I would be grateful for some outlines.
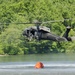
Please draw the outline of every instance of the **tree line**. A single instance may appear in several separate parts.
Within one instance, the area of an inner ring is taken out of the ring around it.
[[[68,53],[75,52],[75,41],[69,42],[62,42],[60,43],[49,40],[41,41],[43,40],[39,41],[35,40],[28,42],[24,36],[22,35],[23,31],[26,27],[32,26],[33,24],[32,25],[30,24],[31,25],[23,24],[15,24],[15,23],[32,22],[35,20],[37,20],[41,22],[51,21],[58,20],[63,20],[63,22],[56,22],[44,24],[42,25],[49,27],[54,34],[62,36],[63,35],[67,25],[74,27],[75,27],[75,20],[74,22],[75,14],[75,10],[74,12],[75,6],[75,0],[6,0],[8,1],[4,0],[0,0],[0,54],[7,54],[11,55],[24,54],[31,54],[36,53],[34,54],[43,53],[58,53],[60,52],[65,53],[70,52]],[[70,33],[69,36],[75,36],[75,28],[73,28]],[[64,19],[70,19],[71,17],[71,20],[68,20],[64,21]]]

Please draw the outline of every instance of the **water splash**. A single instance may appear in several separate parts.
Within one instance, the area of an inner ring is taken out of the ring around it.
[[[9,64],[3,64],[1,65],[0,63],[0,69],[33,69],[35,65],[34,63],[18,63],[12,64],[13,63]],[[44,64],[44,68],[75,68],[75,64],[73,63],[42,63]]]

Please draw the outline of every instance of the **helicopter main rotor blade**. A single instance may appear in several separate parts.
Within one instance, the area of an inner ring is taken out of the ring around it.
[[[0,25],[4,25],[5,24],[5,25],[12,24],[39,24],[52,23],[57,22],[61,22],[69,20],[73,20],[71,17],[70,19],[66,19],[58,20],[54,20],[43,22],[25,22],[19,23],[21,22],[15,23],[12,22],[12,23],[0,23]]]
[[[73,20],[71,18],[70,19],[66,19],[58,20],[54,20],[43,22],[44,23],[52,23],[57,22],[61,22],[69,20]]]
[[[33,23],[29,22],[31,23],[24,23],[26,22],[22,23],[0,23],[0,25],[4,25],[5,24],[5,25],[12,24],[41,24],[41,22],[37,23]]]

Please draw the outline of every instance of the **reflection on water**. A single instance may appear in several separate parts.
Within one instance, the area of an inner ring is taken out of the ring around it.
[[[0,59],[0,75],[75,75],[75,54],[45,54],[41,55],[26,55],[12,56],[1,56]],[[36,62],[40,61],[44,64],[44,68],[42,69],[35,69],[34,67],[36,63]]]

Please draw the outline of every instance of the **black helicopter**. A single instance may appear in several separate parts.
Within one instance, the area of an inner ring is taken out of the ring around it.
[[[71,29],[71,27],[69,26],[66,27],[66,30],[63,36],[61,37],[62,36],[58,36],[54,34],[49,30],[51,29],[45,26],[40,26],[41,23],[39,22],[34,23],[36,24],[36,26],[32,26],[27,28],[23,31],[23,35],[27,37],[28,40],[36,39],[39,40],[46,40],[59,41],[57,42],[64,41],[72,41],[72,39],[73,38],[69,37],[69,33]]]
[[[42,40],[46,40],[59,41],[57,42],[64,41],[70,41],[75,40],[75,36],[73,37],[69,37],[69,33],[71,29],[71,27],[69,26],[66,27],[66,31],[65,31],[63,36],[62,37],[54,34],[49,30],[51,29],[45,26],[41,26],[42,22],[37,21],[36,19],[36,21],[32,23],[28,22],[30,23],[0,23],[0,25],[5,24],[34,24],[37,26],[33,26],[26,28],[25,29],[22,34],[24,36],[26,36],[29,41],[33,39]],[[46,23],[51,22],[49,23],[54,22],[63,22],[63,20],[56,20],[54,21],[55,20],[51,21],[44,22],[42,23]],[[72,19],[64,19],[64,21],[70,20]]]

